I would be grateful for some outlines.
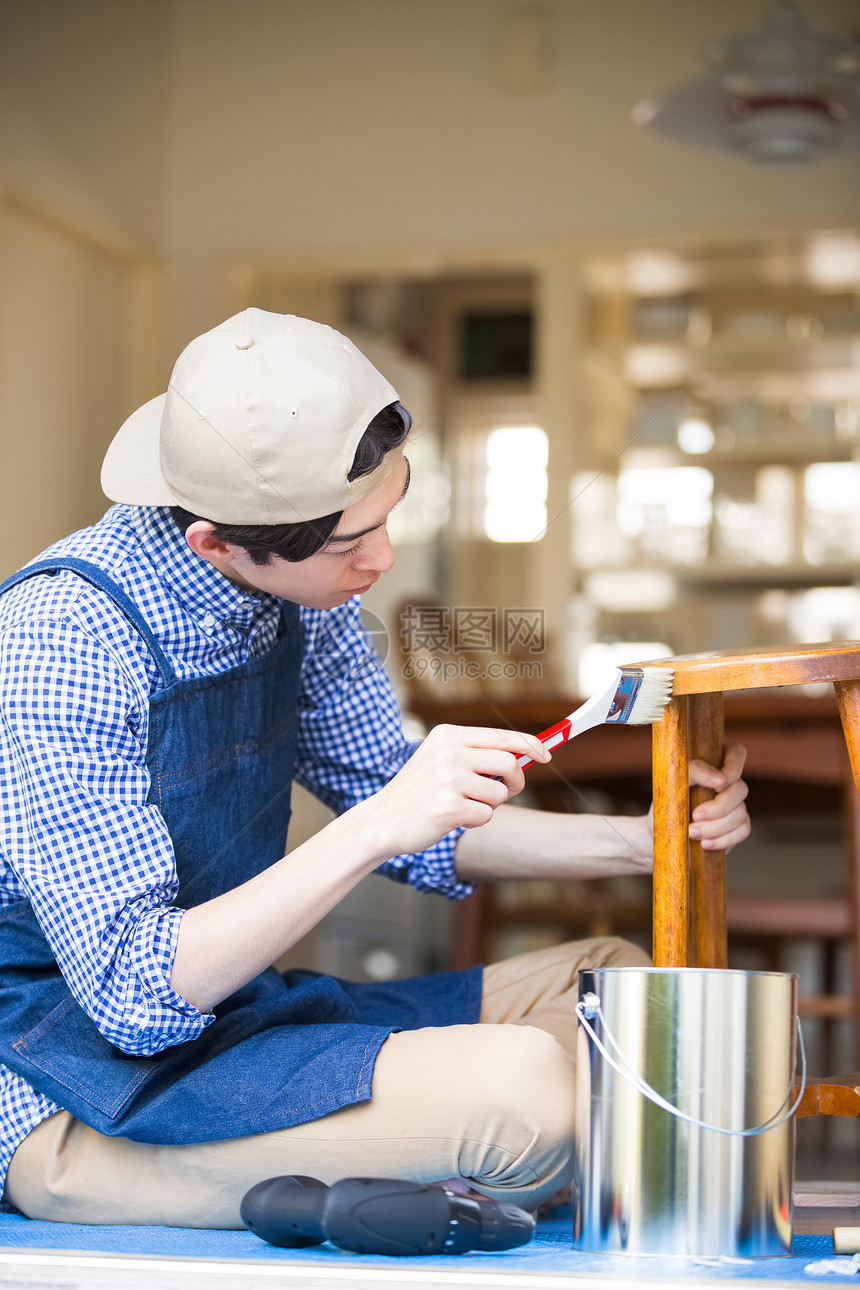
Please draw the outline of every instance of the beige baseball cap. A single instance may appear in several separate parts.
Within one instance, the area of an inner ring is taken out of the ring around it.
[[[350,482],[347,478],[359,440],[376,414],[399,397],[395,389],[344,335],[325,325],[301,318],[249,308],[191,342],[176,361],[167,392],[146,403],[125,421],[106,452],[101,475],[102,489],[112,501],[151,506],[178,505],[211,521],[232,524],[276,524],[300,522],[340,512],[366,496],[390,474],[401,453],[389,452],[375,470]]]

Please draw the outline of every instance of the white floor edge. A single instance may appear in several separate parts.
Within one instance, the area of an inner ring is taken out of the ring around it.
[[[127,1256],[76,1251],[5,1250],[0,1250],[0,1290],[167,1290],[268,1290],[283,1287],[287,1290],[362,1290],[372,1286],[387,1290],[419,1290],[423,1287],[438,1287],[442,1290],[605,1290],[614,1285],[630,1288],[630,1276],[548,1272],[523,1273],[473,1270],[450,1265],[420,1268],[367,1264],[338,1267],[300,1263],[242,1260],[178,1259],[167,1256]],[[781,1283],[762,1279],[699,1278],[685,1275],[668,1282],[688,1290],[715,1290],[719,1287],[775,1287]],[[667,1286],[666,1276],[646,1277],[636,1276],[637,1287]],[[810,1278],[802,1284],[809,1287],[832,1286],[835,1281]]]

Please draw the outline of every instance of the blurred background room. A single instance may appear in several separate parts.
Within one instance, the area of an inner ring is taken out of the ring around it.
[[[366,619],[416,737],[441,719],[541,729],[564,716],[616,662],[714,649],[860,637],[860,102],[856,0],[805,0],[797,6],[742,0],[148,0],[0,0],[0,576],[105,510],[98,469],[106,445],[128,412],[165,388],[174,357],[191,338],[248,305],[309,316],[346,331],[396,386],[414,418],[411,493],[391,519],[397,566],[365,599]],[[850,904],[857,812],[848,812],[847,763],[830,689],[729,699],[728,735],[748,743],[754,835],[729,858],[730,896],[762,891],[830,902],[813,930],[736,923],[731,963],[799,971],[814,1059],[833,1072],[856,1064],[857,893]],[[522,950],[558,937],[617,929],[648,943],[648,883],[518,885],[455,907],[372,877],[296,953],[305,965],[351,977],[383,979]],[[522,800],[560,810],[646,811],[649,800],[649,732],[585,734],[556,775],[535,773]],[[292,845],[321,825],[326,813],[298,790]],[[736,38],[768,31],[769,45],[739,48]],[[742,60],[757,57],[772,81],[760,83]]]

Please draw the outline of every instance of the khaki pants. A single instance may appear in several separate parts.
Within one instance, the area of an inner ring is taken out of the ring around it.
[[[459,1176],[484,1194],[532,1209],[570,1180],[576,1023],[577,974],[580,967],[645,965],[648,957],[636,947],[615,938],[601,938],[522,955],[485,969],[480,1023],[395,1033],[382,1045],[373,1074],[372,1099],[311,1122],[265,1134],[183,1146],[157,1146],[101,1135],[63,1111],[39,1124],[15,1150],[3,1196],[31,1218],[90,1224],[135,1224],[241,1229],[239,1205],[247,1189],[267,1177],[304,1173],[328,1183],[352,1175],[391,1177],[430,1182]]]

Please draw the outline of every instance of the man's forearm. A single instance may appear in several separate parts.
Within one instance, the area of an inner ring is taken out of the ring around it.
[[[274,864],[241,885],[205,903],[186,910],[182,916],[170,982],[173,989],[202,1012],[209,1012],[216,1004],[255,977],[300,940],[387,856],[377,847],[365,802],[338,818]]]
[[[488,824],[462,833],[456,845],[455,862],[458,877],[463,881],[514,879],[567,879],[597,877],[618,874],[650,872],[652,867],[652,837],[647,817],[602,816],[597,814],[565,814],[505,805],[499,807]]]

